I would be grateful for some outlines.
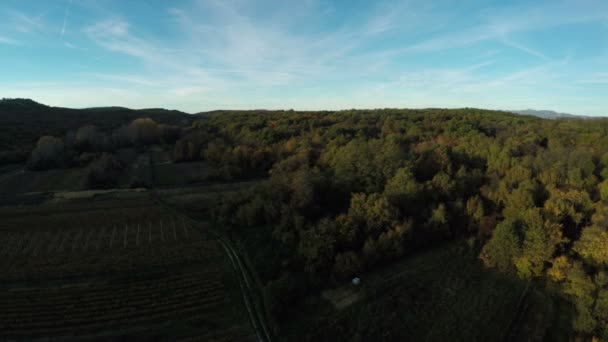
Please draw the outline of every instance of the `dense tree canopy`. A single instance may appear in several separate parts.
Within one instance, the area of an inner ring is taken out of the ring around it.
[[[269,281],[274,287],[290,283],[285,279],[302,270],[308,274],[309,287],[324,281],[343,279],[371,269],[376,265],[443,241],[471,236],[478,241],[480,259],[488,266],[520,278],[549,283],[574,304],[577,311],[572,325],[581,332],[605,336],[607,297],[604,284],[596,283],[607,272],[608,218],[604,201],[608,200],[608,144],[606,120],[544,120],[501,113],[466,109],[414,111],[390,110],[298,113],[282,112],[245,113],[225,112],[207,115],[176,147],[176,158],[187,160],[205,160],[230,170],[232,177],[270,176],[269,180],[255,189],[224,200],[215,211],[216,219],[237,229],[241,226],[273,225],[275,245],[295,251]]]
[[[235,233],[270,226],[269,242],[275,251],[283,251],[280,262],[270,263],[262,281],[269,294],[270,306],[277,314],[303,293],[302,288],[314,289],[329,283],[343,280],[422,249],[455,239],[469,238],[486,266],[557,292],[572,303],[576,311],[572,324],[580,333],[608,338],[608,253],[608,120],[559,119],[550,120],[472,109],[448,110],[393,110],[385,109],[330,112],[239,112],[221,111],[199,115],[192,125],[182,127],[159,125],[149,119],[140,119],[110,132],[84,127],[65,139],[44,138],[32,154],[32,165],[54,165],[63,151],[72,149],[100,153],[95,168],[110,171],[120,166],[106,153],[120,147],[153,144],[170,144],[174,162],[205,161],[220,180],[266,179],[252,189],[225,197],[213,211],[214,219]]]

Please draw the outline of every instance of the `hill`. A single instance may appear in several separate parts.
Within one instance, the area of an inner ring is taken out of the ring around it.
[[[73,130],[85,125],[96,125],[102,130],[109,130],[128,123],[136,118],[148,117],[160,123],[174,124],[187,123],[192,119],[189,114],[175,110],[157,109],[146,109],[136,110],[120,107],[106,107],[79,109],[75,109],[47,106],[29,99],[1,99],[0,104],[0,152],[2,159],[13,159],[18,162],[26,156],[41,135],[62,135],[69,130]]]
[[[539,110],[528,109],[524,110],[511,111],[514,113],[524,115],[530,115],[546,119],[567,118],[591,118],[591,117],[579,115],[564,113],[557,112],[549,110]]]

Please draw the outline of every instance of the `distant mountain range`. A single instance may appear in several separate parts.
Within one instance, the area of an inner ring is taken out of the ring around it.
[[[539,110],[527,109],[525,110],[510,111],[510,112],[523,115],[530,115],[538,117],[547,119],[566,118],[580,118],[589,119],[594,117],[563,113],[561,113],[549,110]]]

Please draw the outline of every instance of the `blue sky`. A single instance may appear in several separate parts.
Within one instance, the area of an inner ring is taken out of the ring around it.
[[[496,109],[546,109],[588,115],[608,115],[608,0],[541,1],[483,1],[479,0],[445,1],[338,1],[316,0],[280,1],[213,0],[164,1],[108,0],[3,0],[0,4],[0,97],[28,97],[49,105],[76,107],[115,105],[137,108],[154,107],[174,108],[190,112],[224,108],[236,109],[277,108],[309,109],[459,107],[474,107]]]

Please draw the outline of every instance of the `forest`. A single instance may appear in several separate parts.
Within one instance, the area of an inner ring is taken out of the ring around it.
[[[218,111],[194,115],[191,122],[160,124],[148,117],[112,127],[100,127],[91,123],[55,136],[42,136],[28,158],[29,169],[57,168],[92,164],[89,179],[91,187],[113,187],[116,171],[121,169],[120,149],[160,144],[170,150],[174,163],[204,161],[214,170],[213,181],[263,180],[252,188],[224,196],[210,211],[216,224],[236,236],[250,230],[268,231],[265,249],[269,250],[265,264],[257,268],[263,286],[266,305],[275,318],[315,289],[342,282],[369,271],[451,241],[464,240],[489,272],[498,272],[568,301],[573,307],[572,328],[580,335],[608,339],[608,120],[557,119],[549,120],[503,112],[467,108],[411,110],[389,109],[303,112],[289,111]]]

